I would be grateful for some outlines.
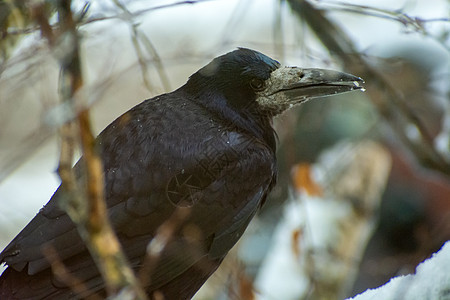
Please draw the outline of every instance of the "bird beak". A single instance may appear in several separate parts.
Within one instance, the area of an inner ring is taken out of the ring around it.
[[[359,77],[349,74],[332,70],[320,69],[306,69],[294,67],[282,67],[272,72],[270,78],[266,80],[265,89],[257,93],[257,102],[262,110],[269,112],[273,115],[277,115],[293,106],[314,98],[333,95],[356,90],[364,90],[363,86],[364,80]]]

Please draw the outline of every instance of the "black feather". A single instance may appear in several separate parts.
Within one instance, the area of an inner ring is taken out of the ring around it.
[[[261,115],[255,103],[255,91],[251,84],[252,79],[267,79],[279,63],[256,51],[242,48],[219,57],[190,77],[187,83],[176,91],[144,101],[111,123],[97,138],[97,145],[100,150],[104,166],[106,200],[109,216],[131,265],[137,272],[143,264],[147,245],[155,235],[159,226],[172,215],[178,207],[190,207],[190,213],[183,224],[201,233],[186,238],[186,230],[179,230],[164,250],[145,287],[150,296],[157,290],[163,293],[167,299],[187,299],[193,296],[203,283],[217,268],[224,257],[239,238],[273,186],[276,177],[275,138],[270,116]],[[65,195],[60,187],[49,202],[0,254],[0,260],[9,266],[0,278],[0,299],[69,299],[86,296],[93,292],[104,293],[102,280],[98,271],[69,217],[58,206],[59,199]],[[68,270],[89,289],[79,296],[52,274],[49,263],[42,254],[42,247],[47,245],[54,247]],[[81,164],[76,165],[77,172],[82,174]]]

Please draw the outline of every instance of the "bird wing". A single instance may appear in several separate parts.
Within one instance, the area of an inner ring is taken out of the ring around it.
[[[163,206],[137,218],[136,213],[146,200],[136,201],[126,209],[119,209],[117,213],[122,216],[112,218],[128,220],[127,224],[119,225],[117,231],[123,235],[122,240],[139,238],[142,234],[147,235],[148,231],[142,232],[145,225],[158,220],[158,225],[152,228],[158,228],[163,222],[160,216],[164,215],[163,220],[168,220],[177,208],[187,209],[188,213],[159,256],[152,272],[150,288],[158,288],[174,279],[206,257],[211,261],[221,260],[241,236],[268,191],[273,179],[275,162],[269,149],[264,145],[237,132],[227,132],[218,139],[210,140],[202,151],[195,151],[195,164],[188,168],[181,168],[169,179],[166,185]],[[144,248],[137,243],[125,242],[124,247],[130,261],[139,261],[145,253]],[[131,212],[133,216],[122,217]],[[210,266],[197,266],[197,268],[206,268]],[[157,233],[151,232],[152,237]]]
[[[239,238],[267,192],[273,179],[275,164],[273,154],[264,143],[232,130],[227,126],[211,125],[212,119],[199,117],[195,108],[175,112],[162,104],[152,105],[160,99],[156,98],[137,106],[120,117],[105,129],[98,138],[105,169],[105,192],[109,216],[132,265],[137,268],[142,265],[148,242],[157,234],[157,230],[174,212],[177,207],[188,207],[191,211],[184,223],[195,229],[200,229],[202,254],[192,252],[190,259],[186,250],[190,245],[186,240],[186,236],[179,232],[166,246],[153,272],[152,286],[156,287],[165,284],[188,269],[207,256],[211,259],[221,259]],[[5,262],[19,272],[27,267],[28,274],[35,274],[48,268],[50,264],[42,253],[42,246],[49,245],[56,249],[60,258],[82,279],[89,276],[94,279],[99,276],[94,265],[90,263],[90,258],[74,224],[58,204],[64,193],[60,186],[48,203],[4,250],[0,255],[0,262]],[[180,129],[179,118],[183,118],[185,127]],[[81,166],[76,166],[76,171],[81,174]]]

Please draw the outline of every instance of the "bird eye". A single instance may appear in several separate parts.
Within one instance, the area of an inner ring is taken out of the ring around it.
[[[250,83],[250,85],[254,90],[258,91],[262,90],[265,86],[264,81],[260,79],[256,78],[253,78]]]

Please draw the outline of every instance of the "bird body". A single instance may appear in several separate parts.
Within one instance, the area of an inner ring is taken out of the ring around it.
[[[279,92],[264,94],[275,70],[280,68],[279,63],[256,51],[241,48],[217,58],[191,76],[187,83],[175,91],[144,101],[115,120],[101,132],[95,143],[103,160],[107,213],[132,268],[138,273],[144,265],[150,249],[162,225],[180,212],[173,234],[160,250],[153,266],[148,270],[148,279],[143,285],[149,296],[153,297],[155,292],[162,294],[166,299],[190,299],[216,269],[228,252],[238,240],[276,182],[276,136],[271,124],[273,116],[279,113],[262,106],[258,99],[264,98],[266,102]],[[0,278],[0,299],[70,299],[85,298],[94,293],[105,293],[102,279],[73,222],[59,205],[60,199],[64,197],[64,189],[60,187],[47,204],[0,254],[0,263],[4,262],[9,266]],[[54,249],[70,275],[84,284],[84,295],[75,292],[52,273],[51,264],[43,253],[45,246]],[[81,182],[84,178],[82,160],[74,168]],[[352,76],[351,80],[361,80]]]

